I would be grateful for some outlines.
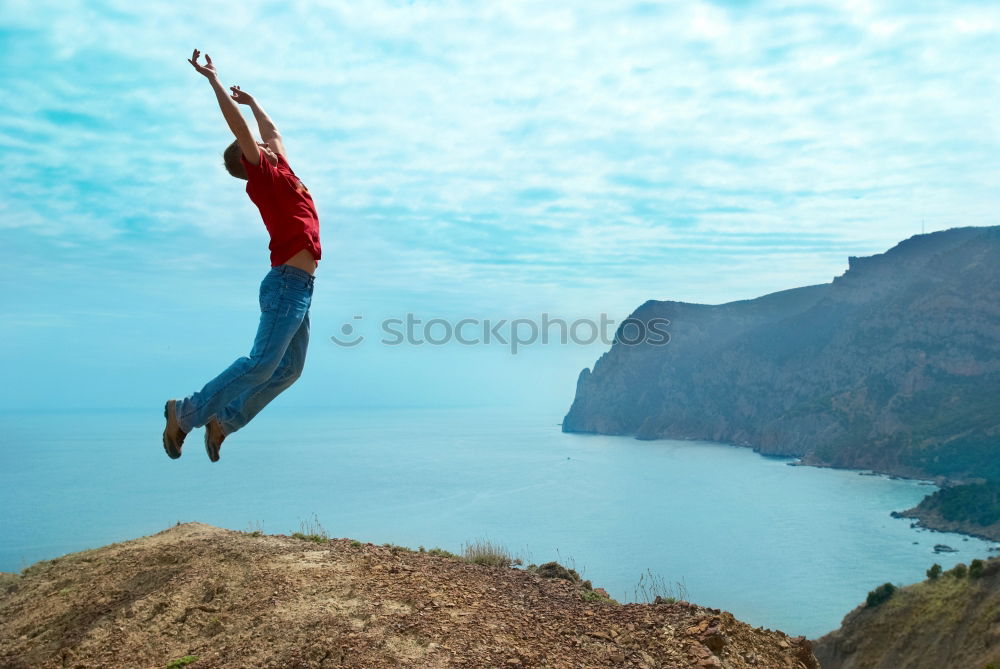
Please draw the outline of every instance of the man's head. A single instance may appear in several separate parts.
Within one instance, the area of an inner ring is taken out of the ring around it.
[[[231,176],[241,179],[246,180],[248,179],[246,170],[241,161],[242,151],[236,140],[225,149],[223,154],[225,167]]]
[[[248,176],[245,168],[241,161],[242,151],[237,140],[235,141],[225,149],[223,154],[225,167],[231,176],[248,181]],[[270,147],[269,143],[263,142],[257,142],[258,146],[263,153],[265,159],[275,166],[278,162],[277,155]]]

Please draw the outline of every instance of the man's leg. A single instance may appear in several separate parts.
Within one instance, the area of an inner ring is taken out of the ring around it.
[[[203,426],[238,396],[267,382],[274,374],[308,312],[311,295],[311,287],[306,291],[301,280],[291,280],[281,273],[272,270],[261,283],[260,300],[262,311],[258,329],[250,355],[239,358],[227,369],[190,397],[177,401],[175,407],[177,423],[184,432]]]
[[[310,327],[308,311],[291,340],[280,363],[271,378],[255,387],[247,390],[228,404],[216,417],[222,428],[223,435],[228,435],[243,427],[272,400],[296,381],[301,374],[304,366],[309,339]]]

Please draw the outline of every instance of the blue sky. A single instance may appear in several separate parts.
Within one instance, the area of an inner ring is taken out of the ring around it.
[[[648,298],[720,303],[830,279],[845,270],[847,256],[877,253],[922,229],[993,224],[999,169],[997,100],[1000,8],[990,3],[606,2],[213,2],[195,3],[1,1],[0,6],[0,142],[4,151],[0,227],[4,258],[0,359],[6,371],[0,406],[11,408],[161,406],[164,398],[191,393],[248,349],[257,323],[257,286],[268,268],[267,235],[241,185],[222,170],[220,152],[230,140],[207,83],[185,62],[195,46],[213,56],[223,81],[253,92],[282,128],[292,166],[314,194],[321,215],[324,252],[312,310],[313,336],[306,374],[281,402],[316,406],[540,404],[559,414],[570,402],[577,372],[601,354],[602,346],[538,346],[515,357],[498,348],[361,346],[348,352],[327,340],[357,314],[366,325],[411,311],[426,317],[530,318],[546,312],[568,318],[623,317]]]

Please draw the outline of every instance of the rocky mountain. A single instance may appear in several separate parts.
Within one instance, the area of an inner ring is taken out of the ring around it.
[[[563,431],[631,435],[646,439],[669,438],[714,440],[750,446],[763,453],[799,456],[807,464],[869,469],[906,476],[966,479],[1000,479],[1000,281],[1000,227],[967,227],[915,236],[876,256],[849,258],[849,270],[829,283],[792,289],[749,300],[713,305],[665,301],[647,301],[630,316],[653,330],[657,319],[669,320],[669,344],[623,343],[635,339],[635,330],[619,330],[620,340],[579,378],[574,401],[563,423]]]
[[[923,582],[894,590],[882,590],[885,601],[869,595],[870,603],[862,604],[845,617],[841,627],[815,642],[815,653],[824,669],[984,669],[1000,667],[1000,558],[957,567]]]
[[[683,602],[621,605],[603,596],[554,563],[535,570],[477,565],[453,556],[313,535],[303,538],[231,531],[191,522],[155,535],[35,564],[18,575],[0,575],[0,666],[15,669],[118,667],[267,668],[284,669],[329,667],[496,668],[547,667],[554,669],[625,667],[644,669],[691,667],[818,669],[809,641],[746,625],[728,613]]]

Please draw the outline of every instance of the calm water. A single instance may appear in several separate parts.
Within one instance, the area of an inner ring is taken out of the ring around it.
[[[911,529],[907,520],[890,519],[888,512],[911,507],[933,488],[910,481],[896,481],[844,471],[788,466],[785,460],[761,457],[746,449],[701,442],[641,442],[628,438],[561,434],[557,416],[529,416],[513,411],[464,410],[324,412],[270,408],[225,443],[220,464],[207,461],[199,430],[190,436],[184,457],[171,462],[161,450],[162,410],[89,414],[0,414],[0,504],[4,510],[0,528],[0,571],[17,571],[37,560],[160,531],[178,521],[198,521],[239,530],[260,526],[267,533],[291,533],[316,517],[331,536],[461,551],[462,543],[482,537],[502,543],[529,563],[556,559],[575,568],[619,600],[635,600],[639,577],[649,571],[667,581],[682,581],[691,601],[728,610],[751,624],[814,637],[828,631],[877,584],[915,582],[934,561],[946,567],[988,555],[989,542]],[[946,542],[960,552],[934,555],[932,545]]]

